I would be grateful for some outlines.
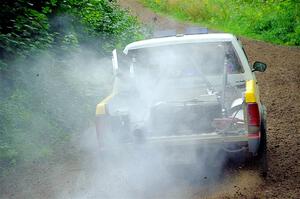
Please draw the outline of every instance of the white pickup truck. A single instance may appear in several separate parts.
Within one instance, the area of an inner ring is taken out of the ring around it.
[[[174,35],[134,42],[126,46],[122,54],[118,55],[115,49],[113,53],[113,72],[115,77],[113,89],[110,95],[100,102],[96,108],[96,128],[99,145],[102,149],[118,148],[123,150],[127,147],[142,146],[146,148],[163,148],[166,153],[171,151],[182,155],[176,157],[178,161],[192,150],[200,151],[204,148],[209,148],[221,150],[232,156],[243,154],[248,157],[259,159],[263,175],[267,174],[266,151],[266,110],[260,100],[258,87],[254,72],[257,71],[264,72],[267,64],[257,62],[250,66],[246,55],[241,45],[236,37],[230,34],[220,33],[211,33],[209,34]]]

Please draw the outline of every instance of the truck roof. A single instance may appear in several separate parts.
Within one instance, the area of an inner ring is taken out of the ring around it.
[[[235,37],[234,35],[226,33],[209,33],[211,34],[206,34],[186,35],[182,35],[167,37],[157,38],[145,40],[134,42],[132,43],[127,45],[124,50],[124,54],[128,54],[129,51],[132,50],[144,48],[155,47],[160,46],[171,45],[189,43],[213,42],[222,42],[231,41],[236,38]]]

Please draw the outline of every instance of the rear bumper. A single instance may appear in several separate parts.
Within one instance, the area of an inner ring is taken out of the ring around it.
[[[244,135],[228,135],[224,136],[217,133],[211,133],[207,134],[200,134],[176,136],[167,136],[153,137],[147,138],[145,143],[143,144],[150,145],[161,145],[159,144],[166,145],[190,145],[215,144],[228,144],[246,142],[248,141],[248,137]]]
[[[167,164],[191,164],[196,163],[200,160],[202,161],[207,159],[216,160],[220,157],[220,161],[223,161],[225,157],[238,157],[242,156],[249,157],[252,155],[249,150],[248,139],[247,135],[229,135],[225,136],[217,133],[212,133],[208,134],[190,135],[175,136],[171,136],[149,137],[142,142],[138,143],[125,143],[119,144],[114,147],[103,149],[110,154],[114,154],[120,157],[129,157],[134,159],[135,157],[142,158],[158,158]]]
[[[200,150],[206,148],[220,149],[220,150],[224,149],[227,152],[231,152],[231,153],[244,151],[245,152],[252,152],[251,150],[249,151],[249,138],[245,135],[221,135],[217,133],[211,133],[207,134],[187,135],[175,136],[171,136],[149,137],[142,141],[144,142],[124,143],[115,145],[106,150],[125,150],[127,149],[135,151],[136,150],[154,150],[161,149],[165,150],[174,149],[174,150],[179,149],[183,151],[187,151],[191,149],[194,150]]]
[[[153,137],[149,138],[142,144],[143,148],[150,149],[160,148],[169,149],[179,149],[183,151],[187,151],[191,149],[194,150],[223,150],[230,153],[243,152],[249,152],[249,138],[245,135],[224,135],[216,133],[211,133],[207,134],[188,135],[176,136],[171,136]]]

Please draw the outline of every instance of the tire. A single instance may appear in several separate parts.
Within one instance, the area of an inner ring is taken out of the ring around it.
[[[258,148],[257,162],[259,166],[261,176],[265,178],[266,177],[267,177],[268,170],[268,166],[267,149],[267,137],[266,124],[265,119],[262,123],[261,128],[261,137],[259,149]]]

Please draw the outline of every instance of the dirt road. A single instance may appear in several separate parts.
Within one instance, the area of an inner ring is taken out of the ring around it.
[[[278,46],[242,38],[243,43],[248,54],[250,61],[259,60],[268,63],[268,70],[263,74],[257,74],[261,90],[261,96],[268,109],[268,132],[269,175],[266,180],[260,178],[257,171],[247,168],[241,168],[229,169],[217,177],[213,177],[207,173],[201,173],[196,177],[200,180],[171,177],[166,173],[156,171],[145,175],[149,170],[145,164],[137,169],[136,165],[125,165],[127,169],[110,165],[104,165],[98,154],[94,126],[79,137],[74,139],[74,146],[67,151],[63,151],[59,158],[48,162],[36,163],[34,168],[25,168],[23,173],[17,173],[5,179],[6,183],[0,183],[0,199],[25,199],[29,198],[58,199],[104,199],[109,198],[118,199],[124,198],[129,199],[138,198],[142,199],[153,198],[191,199],[206,198],[300,198],[300,91],[300,49]],[[181,30],[191,24],[179,23],[174,20],[156,14],[140,5],[136,0],[120,0],[120,6],[128,8],[144,23],[158,29],[175,28]],[[157,176],[163,173],[167,176]]]

